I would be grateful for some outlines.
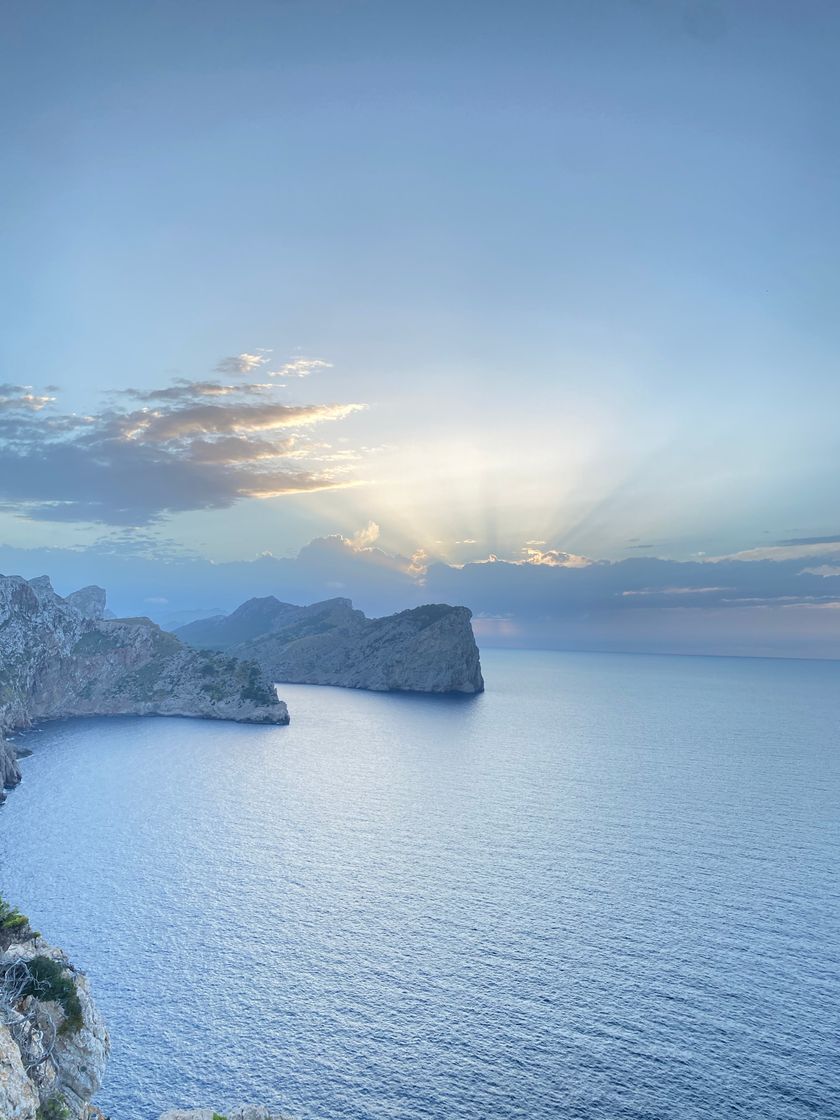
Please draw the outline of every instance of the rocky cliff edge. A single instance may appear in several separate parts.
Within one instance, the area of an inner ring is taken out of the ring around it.
[[[100,588],[87,588],[65,599],[57,595],[46,576],[28,581],[18,576],[0,576],[0,780],[4,789],[12,787],[21,779],[13,746],[4,740],[7,733],[40,721],[71,716],[139,714],[175,715],[259,723],[288,724],[287,706],[278,699],[274,686],[257,665],[223,654],[191,649],[147,619],[104,619],[105,595]]]
[[[108,1032],[91,998],[86,976],[74,967],[62,951],[53,947],[31,929],[27,920],[0,900],[0,1116],[5,1120],[95,1120],[102,1115],[89,1102],[100,1086],[110,1048]]]

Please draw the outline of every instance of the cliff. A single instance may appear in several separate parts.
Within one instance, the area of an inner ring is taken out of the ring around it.
[[[102,1115],[88,1103],[100,1086],[110,1047],[108,1033],[91,998],[86,977],[72,965],[66,956],[32,931],[26,919],[0,901],[0,1116],[5,1120],[91,1120]]]
[[[479,653],[470,623],[471,613],[467,608],[440,604],[423,606],[378,619],[369,619],[347,599],[337,598],[303,608],[269,597],[249,600],[228,616],[203,620],[181,627],[175,633],[184,641],[199,649],[221,650],[255,661],[273,681],[329,685],[384,691],[408,691],[438,693],[476,693],[484,690]]]
[[[223,654],[194,651],[147,619],[104,619],[105,595],[99,588],[86,588],[65,599],[56,594],[46,576],[31,580],[0,576],[0,778],[5,789],[21,780],[12,744],[1,740],[11,730],[28,727],[37,721],[81,715],[162,714],[263,723],[288,723],[288,710],[258,666]]]

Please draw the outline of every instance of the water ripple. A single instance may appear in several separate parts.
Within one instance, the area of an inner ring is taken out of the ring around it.
[[[284,688],[294,717],[290,728],[251,728],[172,720],[68,721],[29,735],[25,782],[0,813],[3,890],[88,971],[112,1031],[115,1050],[100,1103],[120,1120],[151,1120],[167,1107],[263,1100],[303,1120],[707,1120],[797,1120],[840,1117],[840,668],[834,664],[493,652],[485,657],[488,692],[475,700],[376,695],[300,687]]]

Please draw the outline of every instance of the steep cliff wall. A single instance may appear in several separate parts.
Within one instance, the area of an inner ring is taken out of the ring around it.
[[[471,626],[469,609],[437,603],[370,620],[347,599],[339,598],[300,608],[270,597],[248,601],[229,616],[199,621],[178,629],[175,634],[195,647],[222,650],[256,661],[273,681],[330,685],[384,691],[408,691],[442,693],[475,693],[484,690],[479,653]]]

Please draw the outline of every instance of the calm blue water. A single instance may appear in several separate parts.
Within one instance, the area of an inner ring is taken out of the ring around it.
[[[739,1117],[763,1120],[840,1117],[840,666],[831,663],[494,652],[484,655],[488,693],[472,700],[384,695],[286,685],[293,724],[276,729],[165,719],[80,720],[51,725],[26,737],[25,780],[0,813],[0,888],[88,972],[113,1035],[113,1056],[100,1103],[119,1120],[151,1120],[167,1107],[262,1101],[303,1120],[490,1120],[637,1120]]]

